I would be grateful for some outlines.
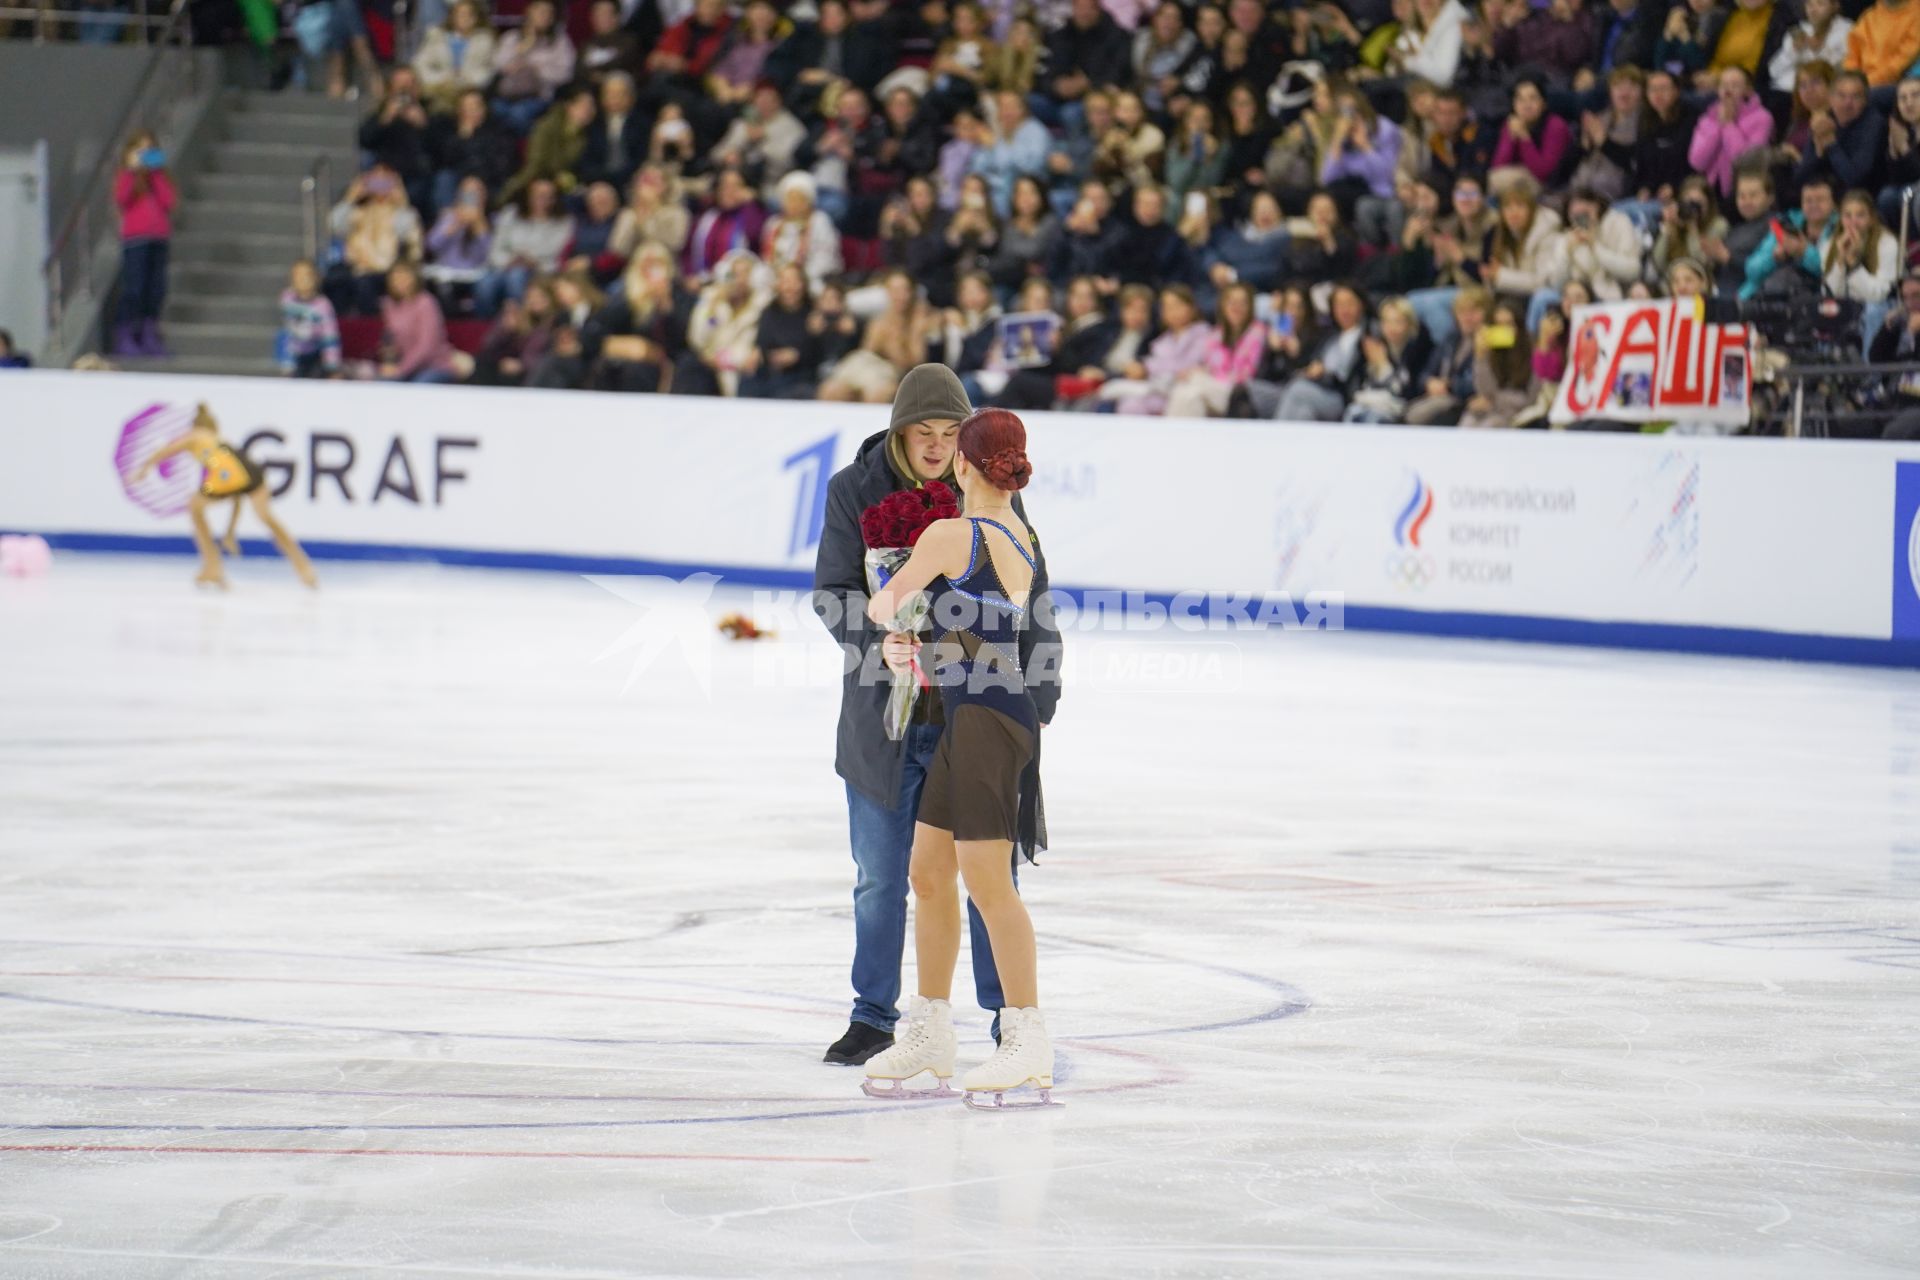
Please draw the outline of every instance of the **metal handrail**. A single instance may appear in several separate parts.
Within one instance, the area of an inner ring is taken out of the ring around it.
[[[410,64],[413,57],[418,51],[417,13],[409,0],[395,0],[393,15],[394,63],[396,67]]]
[[[152,42],[149,56],[125,111],[108,136],[108,145],[81,185],[72,209],[54,237],[42,270],[47,289],[48,343],[65,354],[64,324],[68,305],[66,273],[63,264],[69,247],[77,241],[84,247],[92,243],[94,209],[111,175],[118,170],[122,146],[138,121],[154,111],[149,96],[172,52],[185,54],[187,91],[193,89],[194,67],[188,22],[188,0],[172,0],[165,25],[158,39]],[[92,264],[90,259],[80,266],[78,285],[83,297],[92,287]]]
[[[1915,187],[1909,186],[1902,192],[1898,255],[1897,260],[1901,275],[1905,276],[1907,269],[1910,231],[1912,224],[1913,206],[1916,194]]]
[[[1875,363],[1866,361],[1822,364],[1790,364],[1778,369],[1775,380],[1792,383],[1792,390],[1784,433],[1791,438],[1807,436],[1806,387],[1808,382],[1832,378],[1841,378],[1863,382],[1920,374],[1920,362]],[[1886,418],[1914,405],[1906,405],[1897,410],[1849,408],[1846,416],[1858,420]]]
[[[332,203],[331,159],[323,153],[315,161],[301,181],[303,229],[305,256],[318,267],[321,262],[321,246],[328,237],[325,233]]]

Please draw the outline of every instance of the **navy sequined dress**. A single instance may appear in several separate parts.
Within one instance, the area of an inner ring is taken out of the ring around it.
[[[941,691],[945,728],[928,771],[917,820],[952,833],[956,840],[1009,839],[1030,863],[1047,842],[1038,776],[1039,722],[1019,658],[1018,632],[1026,623],[1026,608],[1011,601],[985,544],[986,529],[997,530],[1032,567],[1035,557],[1006,526],[985,517],[969,517],[973,541],[968,568],[957,577],[938,576],[929,587],[934,640],[923,652],[930,677]]]

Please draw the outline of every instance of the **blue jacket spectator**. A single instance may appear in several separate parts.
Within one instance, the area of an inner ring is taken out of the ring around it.
[[[1013,183],[1021,176],[1041,177],[1046,171],[1053,140],[1047,129],[1028,115],[1025,98],[1008,90],[997,95],[998,125],[994,130],[992,144],[976,149],[969,162],[969,169],[985,178],[996,213],[1001,219],[1010,215]]]

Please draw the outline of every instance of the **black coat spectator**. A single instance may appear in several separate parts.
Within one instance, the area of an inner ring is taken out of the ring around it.
[[[1688,153],[1698,116],[1683,101],[1681,88],[1673,76],[1661,70],[1649,75],[1647,86],[1647,106],[1643,118],[1643,132],[1635,155],[1630,177],[1634,189],[1656,197],[1662,190],[1676,190],[1692,171]]]
[[[671,261],[663,256],[653,263],[645,251],[636,256],[626,275],[628,294],[601,307],[582,328],[583,354],[590,370],[591,385],[600,390],[646,392],[665,390],[672,366],[686,347],[687,324],[696,298],[671,278]],[[649,291],[636,283],[651,265],[656,269],[664,262],[669,282]]]
[[[1813,119],[1811,143],[1794,174],[1796,186],[1817,172],[1832,177],[1838,190],[1868,189],[1877,191],[1886,148],[1887,124],[1883,115],[1868,106],[1868,90],[1864,77],[1853,71],[1836,76],[1829,97],[1830,111]]]
[[[1064,101],[1076,101],[1095,88],[1123,86],[1131,81],[1131,39],[1103,10],[1098,0],[1073,0],[1072,16],[1049,40],[1045,81],[1053,96]]]
[[[1314,225],[1316,234],[1293,237],[1288,246],[1288,268],[1291,276],[1316,281],[1344,279],[1354,271],[1358,261],[1357,237],[1340,221],[1337,205],[1331,195],[1322,192],[1315,194],[1309,202],[1308,218]]]
[[[1192,251],[1174,229],[1163,224],[1144,226],[1136,223],[1124,227],[1113,252],[1110,272],[1123,282],[1155,285],[1191,282],[1193,274]]]
[[[870,92],[896,66],[897,46],[890,27],[882,21],[854,23],[844,0],[821,0],[819,22],[801,28],[772,51],[765,66],[765,75],[781,87],[790,107],[804,117],[813,111],[825,87],[837,79],[844,79]]]
[[[601,110],[587,131],[586,144],[579,163],[578,174],[583,185],[605,181],[621,191],[626,190],[632,177],[648,154],[654,121],[640,110],[632,78],[623,73],[614,73],[607,77],[600,90]]]
[[[429,152],[437,174],[449,176],[436,179],[448,192],[466,177],[479,177],[495,193],[518,167],[516,141],[508,129],[491,117],[485,96],[476,90],[461,95],[453,115],[435,116],[430,125]]]
[[[1296,40],[1297,30],[1275,22],[1269,9],[1285,9],[1291,6],[1270,6],[1257,0],[1231,0],[1227,7],[1230,30],[1239,32],[1246,40],[1245,65],[1235,67],[1231,48],[1223,48],[1222,68],[1228,73],[1216,82],[1217,98],[1223,101],[1225,86],[1241,80],[1260,87],[1272,84],[1286,61],[1301,57]],[[1314,46],[1311,58],[1332,70],[1340,71],[1351,65],[1355,41],[1349,38],[1363,33],[1343,11],[1345,6],[1330,4],[1307,5],[1311,20],[1307,23]]]
[[[1117,275],[1118,248],[1126,229],[1111,214],[1109,193],[1097,183],[1088,183],[1081,197],[1062,224],[1062,234],[1056,246],[1048,274],[1056,283],[1082,276],[1109,279]]]
[[[1668,6],[1660,0],[1608,0],[1606,7],[1593,6],[1600,19],[1597,69],[1603,76],[1617,67],[1628,66],[1650,69],[1655,65],[1654,51],[1659,42]]]
[[[796,263],[781,269],[773,298],[760,315],[756,339],[757,367],[747,372],[739,385],[740,396],[786,399],[812,399],[816,391],[823,350],[820,336],[810,328],[811,303],[806,275]]]
[[[400,176],[416,209],[432,210],[431,181],[434,169],[429,147],[430,118],[420,96],[417,76],[410,67],[400,67],[391,72],[387,97],[361,125],[358,135],[359,147],[373,157],[373,163],[387,166]]]
[[[886,247],[887,265],[903,268],[916,280],[927,282],[930,288],[943,281],[949,289],[953,280],[957,252],[946,236],[950,214],[938,207],[931,181],[923,177],[909,180],[903,195],[892,201],[882,213],[879,230]]]
[[[577,67],[582,77],[597,88],[612,74],[621,73],[638,77],[643,71],[646,50],[659,38],[659,30],[645,43],[631,30],[620,27],[620,6],[617,0],[593,0],[590,10],[589,22],[592,33],[579,47]]]

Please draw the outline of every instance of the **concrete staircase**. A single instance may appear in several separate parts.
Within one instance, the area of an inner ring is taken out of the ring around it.
[[[129,371],[210,374],[276,375],[273,350],[278,323],[278,298],[293,262],[304,255],[302,181],[322,154],[330,158],[332,197],[336,199],[358,167],[356,133],[365,106],[294,91],[232,90],[215,105],[208,146],[197,148],[193,170],[180,176],[182,195],[171,251],[170,287],[162,325],[172,358],[113,358],[116,365]]]

